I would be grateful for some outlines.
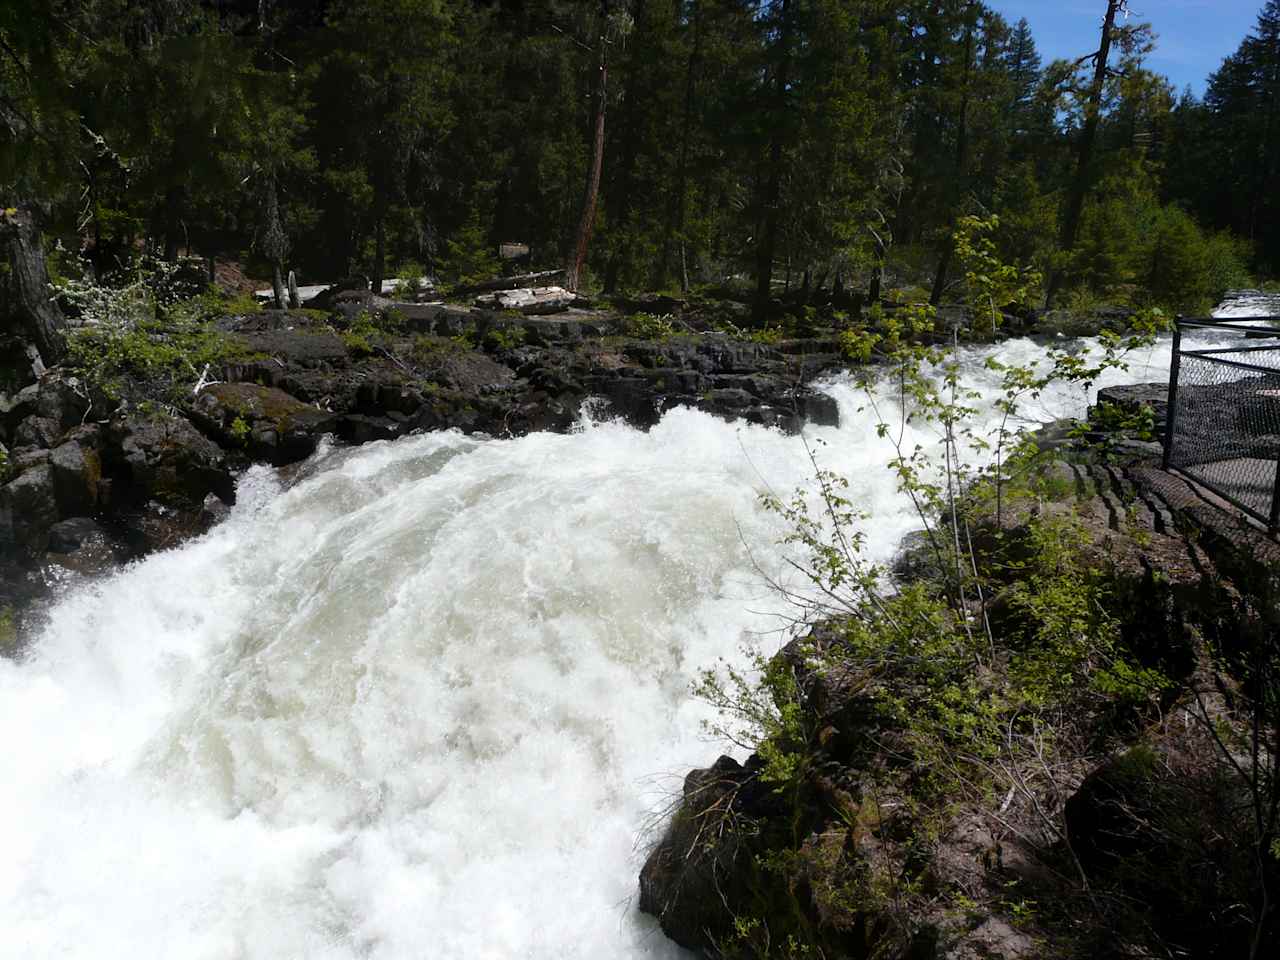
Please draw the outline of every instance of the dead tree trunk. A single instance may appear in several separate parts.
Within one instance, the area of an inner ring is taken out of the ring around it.
[[[1094,71],[1085,110],[1085,117],[1078,148],[1076,170],[1070,189],[1060,237],[1061,252],[1065,256],[1071,253],[1075,244],[1091,173],[1092,161],[1101,114],[1101,110],[1110,53],[1117,15],[1124,9],[1126,0],[1108,0],[1099,48],[1094,56]],[[1050,309],[1061,286],[1063,269],[1059,266],[1051,273],[1046,295],[1046,309]]]
[[[288,298],[281,265],[279,261],[274,261],[272,265],[272,285],[275,308],[282,310],[288,307]]]
[[[0,209],[0,237],[7,249],[18,313],[25,332],[35,345],[46,364],[58,363],[66,353],[65,319],[50,294],[49,280],[39,231],[34,212],[28,204],[6,210]]]
[[[593,155],[585,190],[581,215],[576,235],[575,250],[566,270],[566,287],[575,293],[579,287],[582,271],[585,265],[595,221],[596,208],[603,168],[607,98],[607,3],[605,3],[605,16],[600,31],[598,62],[598,82],[595,111]]]

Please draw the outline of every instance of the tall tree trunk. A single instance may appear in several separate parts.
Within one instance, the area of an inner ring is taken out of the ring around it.
[[[675,188],[668,199],[657,279],[661,286],[669,277],[671,253],[674,237],[680,237],[681,273],[681,292],[687,292],[689,286],[685,259],[683,234],[687,213],[687,193],[688,161],[696,86],[696,71],[701,53],[702,21],[699,2],[694,1],[690,14],[693,33],[693,45],[686,67],[685,90],[681,130],[681,142],[677,167]]]
[[[600,29],[598,64],[598,83],[595,108],[593,154],[585,191],[579,224],[577,229],[574,253],[566,268],[566,288],[576,292],[579,286],[582,272],[586,262],[595,221],[596,209],[603,166],[608,74],[606,33],[607,27],[607,1],[604,5],[604,17]]]
[[[758,326],[766,324],[771,293],[773,263],[778,235],[783,146],[779,126],[785,106],[791,43],[790,0],[781,0],[780,8],[781,26],[779,38],[779,61],[775,79],[775,113],[770,143],[767,178],[761,204],[763,221],[757,248],[756,283],[754,318]]]
[[[633,218],[634,208],[633,198],[635,179],[635,163],[639,148],[642,112],[641,99],[631,87],[623,97],[624,112],[621,121],[622,141],[618,175],[614,183],[618,200],[615,221],[610,204],[611,218],[620,228],[617,232],[623,242],[616,245],[607,265],[603,289],[605,293],[615,292],[627,251],[627,228]],[[636,36],[645,36],[645,18],[647,10],[645,0],[635,0],[633,7]],[[633,48],[626,75],[633,77],[638,74],[641,57],[649,53],[643,44],[637,43]]]
[[[968,144],[967,116],[970,92],[970,79],[972,70],[974,21],[972,17],[974,9],[972,2],[966,10],[969,17],[966,23],[964,47],[964,60],[961,103],[959,107],[954,172],[953,189],[962,189],[967,164]],[[929,303],[934,306],[938,305],[946,288],[950,267],[954,254],[954,242],[953,238],[958,205],[953,203],[943,248],[936,271]]]
[[[34,210],[25,203],[11,212],[0,209],[0,238],[7,248],[19,317],[25,330],[47,364],[58,363],[66,353],[65,319],[50,294],[49,281],[40,235]]]
[[[1064,257],[1070,254],[1074,248],[1087,191],[1101,113],[1101,107],[1113,34],[1117,15],[1126,0],[1108,0],[1099,48],[1095,56],[1094,73],[1086,105],[1085,118],[1078,149],[1076,171],[1069,191],[1060,240],[1061,252]],[[1051,309],[1061,286],[1063,271],[1061,267],[1052,270],[1046,294],[1046,309]]]

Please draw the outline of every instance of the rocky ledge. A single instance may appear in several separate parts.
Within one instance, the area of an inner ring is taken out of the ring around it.
[[[174,543],[205,528],[234,499],[234,476],[251,461],[283,465],[309,457],[324,434],[352,444],[391,439],[415,431],[453,428],[500,437],[572,428],[589,396],[604,400],[603,412],[645,429],[676,405],[791,431],[808,422],[836,424],[836,403],[806,384],[841,362],[834,341],[814,338],[763,344],[714,332],[671,334],[652,339],[626,335],[626,321],[614,314],[576,309],[547,318],[436,304],[397,303],[355,292],[338,298],[330,311],[266,311],[217,321],[234,360],[212,366],[178,395],[127,381],[112,399],[58,368],[0,402],[0,605],[21,604],[66,570],[84,574]]]
[[[891,668],[859,662],[841,621],[821,622],[778,652],[767,672],[780,710],[791,710],[793,764],[777,777],[778,733],[743,762],[727,756],[686,776],[663,834],[655,840],[639,878],[640,904],[675,941],[708,957],[823,956],[967,960],[1060,957],[1263,956],[1256,947],[1280,938],[1275,892],[1280,881],[1280,844],[1276,840],[1276,694],[1280,689],[1274,622],[1280,545],[1254,525],[1158,467],[1158,448],[1139,448],[1120,457],[1073,454],[1047,468],[1057,499],[1043,499],[1004,524],[979,523],[973,531],[980,555],[989,543],[1012,553],[1012,581],[990,583],[982,617],[994,638],[972,667],[970,699],[996,704],[1005,693],[1004,672],[1034,638],[1023,620],[1062,597],[1043,586],[1030,605],[1011,600],[1034,561],[1021,547],[1033,518],[1071,517],[1081,532],[1077,558],[1116,628],[1116,644],[1138,668],[1158,670],[1164,679],[1144,708],[1096,696],[1087,710],[1051,712],[1035,723],[1012,716],[988,752],[978,732],[931,753],[911,733],[916,716],[938,709]],[[919,544],[900,558],[895,574],[907,588],[924,584],[931,563]],[[1120,391],[1113,402],[1130,403],[1144,391]]]

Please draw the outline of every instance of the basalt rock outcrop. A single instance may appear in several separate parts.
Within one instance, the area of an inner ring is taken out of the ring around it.
[[[414,431],[451,428],[497,436],[573,428],[590,396],[606,402],[595,411],[647,428],[674,406],[692,406],[712,414],[796,431],[807,421],[833,425],[839,416],[833,401],[807,383],[842,362],[833,340],[802,340],[765,345],[716,333],[676,334],[657,341],[628,336],[616,315],[577,309],[550,316],[520,314],[434,303],[394,302],[353,284],[326,299],[327,310],[266,310],[216,321],[230,358],[193,373],[190,393],[158,392],[155,385],[126,378],[111,397],[56,369],[0,401],[0,606],[42,589],[31,580],[46,554],[71,542],[59,523],[82,518],[95,522],[107,546],[93,555],[128,557],[173,544],[208,527],[234,499],[234,473],[254,461],[281,466],[310,457],[325,434],[350,444],[390,440]],[[81,573],[101,566],[87,562],[74,565]]]
[[[639,874],[640,909],[654,915],[669,938],[708,957],[757,957],[782,944],[798,955],[964,960],[1091,956],[1140,957],[1162,949],[1186,956],[1249,956],[1254,944],[1276,942],[1280,920],[1263,893],[1280,885],[1280,861],[1259,851],[1257,812],[1269,809],[1273,715],[1263,717],[1260,755],[1250,708],[1264,679],[1255,669],[1242,684],[1224,665],[1246,663],[1274,637],[1280,546],[1263,531],[1149,460],[1118,461],[1111,452],[1104,457],[1078,455],[1053,467],[1059,500],[1038,502],[973,532],[979,553],[994,541],[1017,565],[1029,516],[1070,514],[1085,532],[1083,566],[1103,572],[1122,648],[1167,679],[1160,709],[1111,716],[1106,739],[1083,727],[1075,751],[1045,754],[1048,766],[990,797],[958,790],[947,803],[937,804],[930,759],[914,754],[893,712],[875,708],[876,688],[895,682],[891,669],[841,668],[844,636],[839,623],[821,623],[783,647],[769,669],[789,679],[805,759],[798,775],[782,783],[766,781],[767,757],[757,752],[743,762],[727,757],[687,775],[671,816]],[[896,575],[904,586],[934,571],[924,537],[908,545]],[[1017,636],[1017,608],[997,593],[983,604],[995,637]],[[1261,797],[1250,786],[1253,769],[1260,772]]]

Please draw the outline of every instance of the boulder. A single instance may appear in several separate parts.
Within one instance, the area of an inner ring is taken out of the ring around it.
[[[200,520],[207,526],[211,527],[223,521],[230,515],[231,509],[229,505],[213,493],[207,495],[202,505]]]
[[[46,556],[43,574],[47,579],[57,579],[59,570],[68,571],[81,576],[93,576],[110,572],[116,568],[120,559],[107,532],[93,520],[82,516],[62,521],[52,527],[49,532],[49,552]]]
[[[20,446],[50,448],[58,443],[63,433],[63,429],[57,421],[36,415],[30,415],[18,425],[13,437],[14,446]]]
[[[509,385],[515,380],[515,375],[510,368],[493,360],[482,354],[471,351],[461,351],[445,356],[438,369],[437,380],[443,384],[458,390],[477,393]]]
[[[753,868],[757,851],[752,832],[736,828],[776,805],[776,797],[758,777],[758,761],[754,755],[745,767],[729,756],[721,756],[710,768],[693,770],[685,777],[682,803],[670,822],[665,835],[649,855],[640,874],[640,910],[657,918],[666,936],[691,950],[713,951],[734,931],[734,906],[751,901],[752,889],[759,879]]]
[[[133,414],[114,421],[111,430],[118,454],[117,472],[123,475],[133,498],[150,499],[197,507],[211,494],[228,503],[234,502],[234,481],[227,464],[224,452],[183,417],[166,414],[152,415]]]
[[[1273,858],[1255,859],[1257,836],[1248,781],[1250,759],[1248,718],[1233,711],[1221,680],[1201,679],[1201,697],[1186,696],[1141,740],[1096,768],[1065,805],[1064,816],[1072,847],[1095,886],[1124,890],[1126,899],[1159,907],[1144,915],[1168,955],[1207,957],[1246,957],[1255,932],[1249,910],[1241,905],[1259,902],[1259,865],[1271,890],[1280,879],[1280,864]],[[1262,942],[1275,942],[1280,935],[1280,916],[1273,911],[1262,934]]]
[[[304,459],[314,451],[321,435],[332,428],[335,418],[332,413],[304,403],[280,389],[245,383],[224,383],[206,387],[192,404],[192,417],[224,446],[243,448],[250,456],[280,465]]]
[[[48,449],[36,447],[15,447],[10,453],[10,472],[11,476],[17,476],[34,467],[49,463],[50,452]]]
[[[48,376],[40,383],[36,405],[36,414],[57,424],[60,429],[65,431],[83,422],[90,409],[91,403],[88,397],[81,391],[79,382],[74,378],[66,380],[53,376]]]
[[[102,464],[98,453],[92,444],[92,436],[66,441],[51,451],[49,461],[58,505],[62,516],[82,516],[91,513],[98,504],[99,484],[102,478]]]
[[[70,553],[85,545],[96,541],[107,542],[107,535],[98,523],[88,517],[75,517],[55,523],[49,530],[48,550],[59,553]]]
[[[1168,404],[1168,383],[1140,383],[1099,388],[1096,404],[1089,410],[1090,420],[1094,419],[1099,409],[1106,406],[1114,407],[1125,413],[1134,414],[1145,408],[1150,409],[1154,418],[1157,437],[1162,435],[1163,427],[1166,421]]]
[[[35,413],[39,394],[39,384],[31,384],[12,395],[0,394],[0,431],[6,438],[11,437],[16,427],[27,417]]]
[[[371,416],[362,414],[348,414],[339,418],[335,423],[335,431],[339,438],[348,443],[361,444],[372,441],[393,439],[402,434],[407,427],[405,421],[398,421],[388,417]]]
[[[7,522],[14,545],[34,550],[42,549],[46,542],[49,528],[60,518],[52,467],[46,463],[29,469],[0,489],[0,513],[5,513],[10,518]]]

